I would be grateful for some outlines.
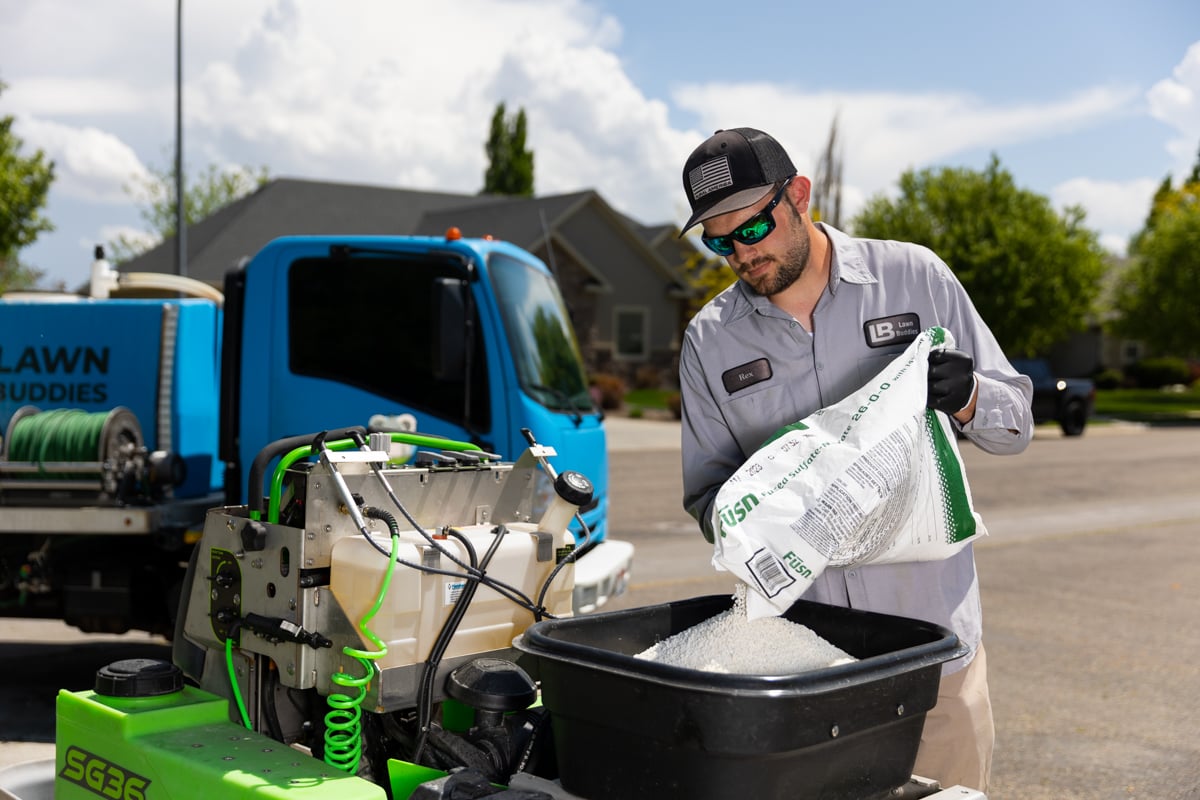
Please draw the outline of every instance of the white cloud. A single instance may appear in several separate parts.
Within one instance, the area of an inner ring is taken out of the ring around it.
[[[1172,77],[1161,80],[1150,89],[1146,95],[1151,115],[1170,126],[1180,135],[1168,143],[1168,150],[1174,160],[1175,167],[1172,171],[1178,176],[1188,173],[1197,160],[1197,144],[1200,140],[1200,41],[1190,47],[1181,61],[1173,70]]]
[[[1159,182],[1148,178],[1137,179],[1129,181],[1105,181],[1086,178],[1076,178],[1060,184],[1051,190],[1051,199],[1057,207],[1062,208],[1071,205],[1081,205],[1088,214],[1084,224],[1089,228],[1102,231],[1101,244],[1110,251],[1119,254],[1124,254],[1130,237],[1141,228]]]
[[[132,148],[110,133],[91,127],[77,127],[31,117],[21,119],[17,125],[18,133],[25,141],[28,149],[42,149],[55,164],[55,178],[51,189],[73,199],[109,204],[127,204],[130,200],[125,187],[149,174]]]
[[[950,93],[808,92],[796,87],[763,83],[755,84],[719,84],[686,87],[675,94],[677,104],[698,114],[708,131],[729,123],[730,108],[752,109],[740,123],[770,131],[788,149],[799,171],[811,174],[826,143],[832,121],[837,115],[839,136],[845,157],[844,180],[864,196],[871,196],[893,183],[904,170],[935,165],[965,151],[1033,141],[1092,125],[1127,112],[1137,94],[1131,89],[1098,87],[1051,103],[996,106],[970,95]]]

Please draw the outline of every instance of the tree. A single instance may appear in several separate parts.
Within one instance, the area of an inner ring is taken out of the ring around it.
[[[1069,207],[1059,216],[1046,197],[1018,188],[995,154],[983,172],[952,168],[906,171],[899,180],[900,195],[894,201],[881,195],[871,199],[851,224],[856,234],[867,237],[907,240],[928,246],[952,268],[1005,351],[1015,356],[1038,354],[1070,333],[1084,328],[1093,312],[1105,267],[1105,257],[1096,233],[1084,227],[1085,212],[1079,207]]]
[[[832,122],[828,140],[818,164],[812,190],[812,215],[814,220],[822,220],[836,228],[841,228],[843,160],[838,135],[838,118],[836,114]]]
[[[483,193],[529,197],[533,197],[534,185],[534,171],[533,152],[526,149],[526,117],[523,109],[518,110],[514,120],[506,117],[505,105],[502,101],[497,106],[492,119],[490,133],[485,148],[489,161],[484,180]]]
[[[173,170],[151,168],[149,176],[136,179],[134,185],[126,187],[126,191],[140,203],[140,217],[150,228],[152,236],[147,239],[138,239],[123,234],[106,246],[110,258],[118,263],[134,258],[177,232],[177,216],[175,196],[175,176]],[[201,174],[186,182],[184,197],[184,216],[186,224],[190,225],[200,221],[263,186],[270,178],[265,165],[255,169],[248,167],[223,168],[210,164]]]
[[[0,292],[33,287],[44,273],[21,263],[17,257],[21,249],[34,243],[40,234],[54,229],[53,224],[42,215],[50,186],[54,179],[54,163],[39,149],[31,156],[20,155],[24,142],[12,132],[13,116],[0,117]],[[0,95],[8,87],[0,81]]]
[[[1122,276],[1117,288],[1115,305],[1120,314],[1112,326],[1114,331],[1129,338],[1140,339],[1152,348],[1168,355],[1191,356],[1200,354],[1200,316],[1196,315],[1195,301],[1200,295],[1200,156],[1189,176],[1177,190],[1168,178],[1155,194],[1145,226],[1134,236],[1130,246],[1131,264]]]
[[[688,319],[701,310],[706,303],[732,284],[738,276],[723,258],[716,258],[698,253],[689,257],[683,268],[684,273],[689,276],[689,285],[696,290],[689,300]]]

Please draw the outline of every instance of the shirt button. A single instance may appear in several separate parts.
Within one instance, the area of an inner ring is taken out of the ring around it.
[[[790,327],[794,329],[798,326],[798,322],[794,321],[790,322]]]
[[[816,365],[816,369],[820,371],[821,370],[823,370],[823,363],[819,362]]]
[[[849,577],[855,577],[857,572],[852,570],[847,573]]]

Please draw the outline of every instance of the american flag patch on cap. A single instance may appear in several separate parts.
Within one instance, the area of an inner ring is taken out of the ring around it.
[[[723,156],[710,160],[693,169],[689,174],[689,181],[693,199],[698,199],[716,190],[732,185],[733,181],[728,156]]]

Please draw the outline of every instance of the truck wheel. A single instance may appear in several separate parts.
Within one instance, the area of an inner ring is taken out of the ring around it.
[[[1083,433],[1087,422],[1086,410],[1082,402],[1076,400],[1068,403],[1064,410],[1060,423],[1064,436],[1078,436]]]

